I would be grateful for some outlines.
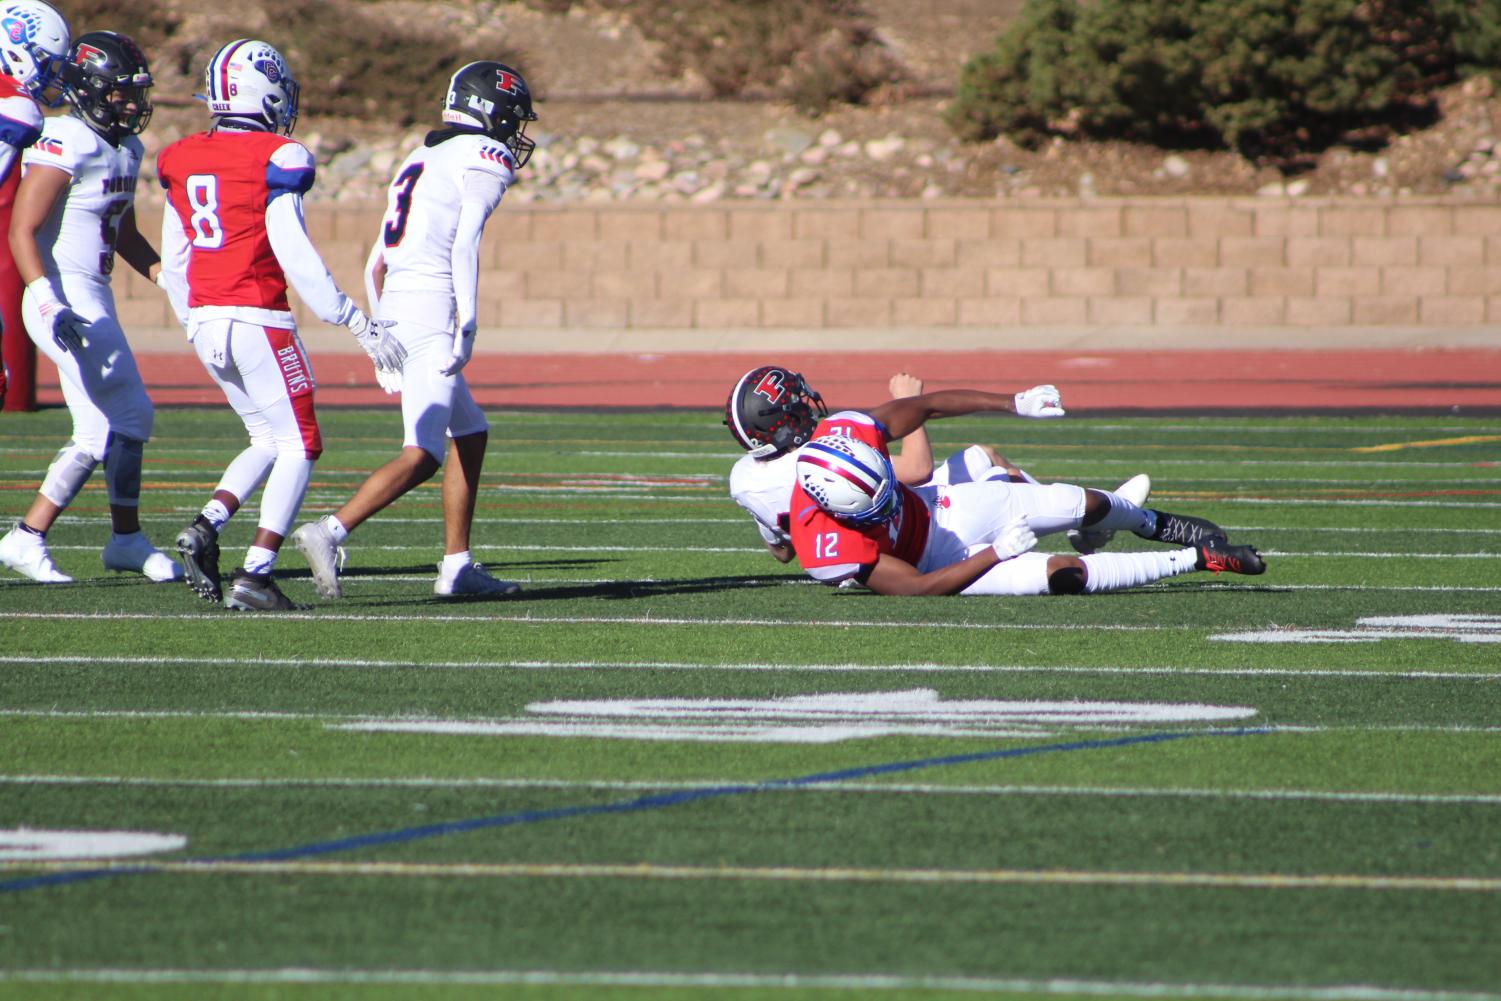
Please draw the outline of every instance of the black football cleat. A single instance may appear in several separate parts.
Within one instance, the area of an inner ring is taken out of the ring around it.
[[[1265,573],[1267,566],[1256,549],[1248,545],[1230,545],[1224,538],[1214,538],[1206,541],[1198,546],[1196,569],[1210,571],[1216,574],[1226,572],[1247,575],[1260,575]]]
[[[1156,511],[1157,523],[1155,531],[1149,538],[1153,541],[1182,546],[1197,546],[1215,539],[1223,540],[1227,537],[1225,531],[1214,523],[1204,518],[1171,514],[1166,512]]]
[[[196,521],[177,536],[176,546],[183,563],[188,585],[201,597],[216,604],[222,600],[221,579],[219,568],[220,549],[217,541],[218,535],[206,521]]]

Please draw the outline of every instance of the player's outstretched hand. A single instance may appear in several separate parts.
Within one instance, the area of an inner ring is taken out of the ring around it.
[[[919,395],[923,392],[923,383],[921,379],[904,371],[893,375],[889,381],[889,394],[894,399],[910,398]]]
[[[1014,396],[1015,411],[1018,416],[1037,418],[1054,418],[1064,416],[1065,411],[1061,404],[1061,396],[1055,385],[1037,385]]]
[[[1036,546],[1038,540],[1035,534],[1030,528],[1025,517],[1019,515],[1004,526],[1000,534],[991,544],[999,560],[1004,561],[1030,551]]]
[[[450,362],[440,370],[442,375],[451,376],[458,374],[465,366],[471,358],[477,329],[476,325],[472,320],[459,329],[455,334]]]

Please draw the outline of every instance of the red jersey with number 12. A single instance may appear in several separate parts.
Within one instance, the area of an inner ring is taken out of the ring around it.
[[[789,509],[790,533],[799,561],[805,569],[856,564],[865,565],[874,564],[881,554],[890,554],[916,566],[924,554],[930,530],[931,515],[920,497],[904,484],[895,484],[903,496],[899,514],[886,523],[856,528],[843,523],[823,511],[798,483],[794,483]],[[855,411],[841,411],[823,419],[814,430],[809,440],[827,435],[840,434],[865,442],[889,457],[885,428],[869,415]]]
[[[266,223],[267,205],[282,194],[305,194],[313,184],[316,169],[310,151],[292,139],[272,133],[218,130],[189,136],[168,146],[158,157],[158,175],[191,248],[187,270],[188,306],[246,306],[287,312],[288,308],[286,276],[272,249]]]

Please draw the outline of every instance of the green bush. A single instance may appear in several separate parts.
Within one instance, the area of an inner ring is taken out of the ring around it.
[[[1117,137],[1177,146],[1229,147],[1259,160],[1286,161],[1355,132],[1398,128],[1431,106],[1433,90],[1468,72],[1501,65],[1501,0],[1179,0],[1170,4],[1157,0],[1029,0],[1014,25],[986,52],[965,65],[947,120],[961,137],[979,140],[1005,135],[1027,145],[1053,134]]]

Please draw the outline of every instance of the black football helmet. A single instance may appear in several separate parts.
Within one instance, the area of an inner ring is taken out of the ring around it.
[[[535,148],[535,141],[525,137],[526,124],[538,118],[533,110],[531,93],[525,80],[519,72],[499,62],[477,61],[462,67],[451,77],[442,115],[444,123],[475,128],[506,145],[514,156],[518,168],[524,166]]]
[[[139,134],[146,128],[153,110],[149,95],[153,82],[146,58],[137,44],[126,35],[108,31],[94,31],[82,35],[73,42],[63,73],[67,97],[77,115],[111,143],[116,144],[127,135]]]
[[[821,396],[809,388],[801,374],[776,366],[761,366],[748,372],[739,379],[727,400],[724,422],[737,442],[755,458],[768,458],[786,453],[806,443],[818,421],[829,413]]]

